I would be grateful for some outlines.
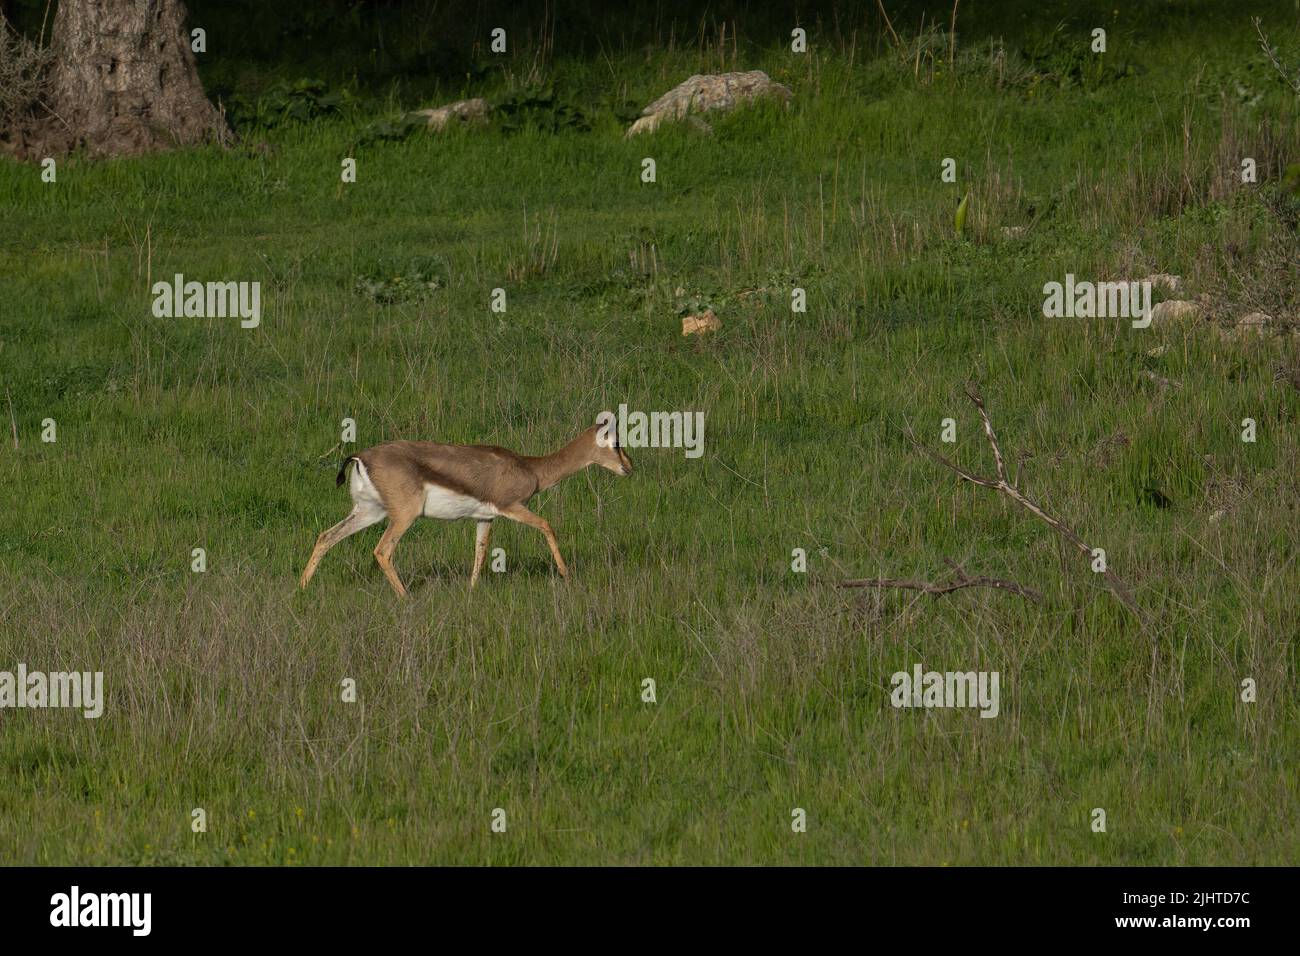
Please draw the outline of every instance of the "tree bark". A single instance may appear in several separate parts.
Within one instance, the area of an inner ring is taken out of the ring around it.
[[[233,137],[224,119],[203,92],[185,23],[187,12],[182,0],[59,0],[53,27],[54,63],[50,79],[49,114],[43,146],[46,154],[84,147],[91,156],[129,155],[213,141],[227,143]]]

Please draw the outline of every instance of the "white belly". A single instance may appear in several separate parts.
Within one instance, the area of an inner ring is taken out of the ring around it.
[[[425,493],[421,512],[423,516],[445,520],[456,520],[468,518],[487,520],[500,516],[500,511],[494,506],[470,496],[461,494],[431,483],[426,483],[424,487]],[[350,489],[356,511],[376,521],[387,513],[377,489],[373,485],[363,463],[358,459],[354,463],[351,476]]]
[[[470,496],[454,492],[435,484],[426,484],[423,515],[427,517],[448,520],[471,518],[478,520],[489,520],[500,515],[499,510],[494,506]]]

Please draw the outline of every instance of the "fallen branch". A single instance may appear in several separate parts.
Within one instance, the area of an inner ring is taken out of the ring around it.
[[[914,444],[932,458],[968,482],[999,491],[1047,524],[1075,548],[1091,559],[1094,550],[1070,528],[1048,513],[1018,490],[1007,478],[1004,459],[983,401],[974,383],[966,383],[966,393],[979,412],[987,439],[992,449],[996,471],[996,478],[981,477],[967,472],[948,459],[919,442],[909,429],[907,435]],[[1126,583],[1107,567],[1102,573],[1117,599],[1136,616],[1144,626],[1149,622]]]
[[[1043,599],[1042,593],[1034,589],[1009,580],[982,576],[970,577],[960,566],[954,566],[955,574],[951,581],[939,583],[907,579],[857,579],[840,582],[837,586],[843,588],[893,588],[914,590],[933,595],[942,595],[970,587],[989,587],[1004,590],[1040,604]]]

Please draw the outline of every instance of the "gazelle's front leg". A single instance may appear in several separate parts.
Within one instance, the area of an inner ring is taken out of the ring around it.
[[[549,522],[540,516],[532,512],[521,504],[516,504],[502,510],[502,514],[511,519],[538,529],[545,537],[561,577],[567,577],[568,569],[560,553],[557,540]]]
[[[491,520],[481,520],[477,522],[476,535],[475,556],[470,585],[472,590],[476,585],[487,556],[491,529]]]

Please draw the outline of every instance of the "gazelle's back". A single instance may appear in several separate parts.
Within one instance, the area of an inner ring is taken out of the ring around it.
[[[504,507],[528,500],[537,491],[538,479],[522,457],[504,448],[482,445],[456,445],[419,441],[393,441],[368,448],[356,456],[364,465],[386,506],[401,496],[424,495],[441,491],[464,496],[498,507]]]

